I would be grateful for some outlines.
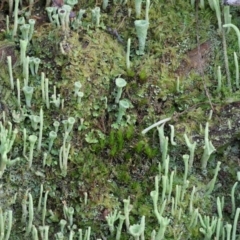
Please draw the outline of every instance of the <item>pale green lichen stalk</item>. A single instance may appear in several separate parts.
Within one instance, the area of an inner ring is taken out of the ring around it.
[[[136,18],[139,18],[141,14],[142,4],[142,0],[135,0],[135,6]]]
[[[11,161],[7,155],[11,152],[18,130],[16,129],[15,128],[12,132],[12,125],[10,122],[8,123],[9,127],[7,130],[3,125],[1,121],[0,123],[0,153],[1,157],[0,162],[0,178],[1,178],[7,166],[10,166],[14,164],[20,160],[20,158],[18,157],[12,160]]]
[[[1,207],[0,208],[0,239],[7,240],[11,239],[10,236],[13,223],[13,212],[12,210],[4,211],[4,213]]]
[[[210,157],[213,152],[216,151],[216,150],[212,143],[209,139],[208,134],[209,136],[209,127],[208,127],[209,125],[207,121],[205,129],[204,144],[204,152],[201,159],[202,166],[201,167],[203,171],[206,171],[207,169],[207,164]]]

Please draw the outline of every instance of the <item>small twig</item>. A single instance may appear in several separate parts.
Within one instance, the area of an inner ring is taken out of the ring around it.
[[[26,9],[30,8],[30,5],[28,5],[24,7],[21,11],[25,11]],[[33,4],[33,5],[37,3],[38,2],[40,1],[38,0],[36,0]]]
[[[117,42],[124,43],[123,40],[119,34],[116,29],[113,29],[109,27],[107,27],[107,32],[117,39],[119,41]]]
[[[126,18],[126,16],[125,16],[120,23],[117,28],[118,31],[122,26]]]

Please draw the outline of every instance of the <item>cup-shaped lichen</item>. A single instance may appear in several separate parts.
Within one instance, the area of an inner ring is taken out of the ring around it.
[[[27,107],[31,107],[31,101],[33,93],[33,89],[34,91],[33,87],[28,86],[24,86],[23,88],[24,96],[25,94],[25,99]]]
[[[123,78],[117,78],[115,81],[115,83],[117,87],[117,94],[115,99],[115,103],[118,103],[121,97],[122,93],[123,86],[124,87],[125,87],[127,83]]]
[[[69,117],[67,121],[68,121],[68,127],[67,131],[70,132],[71,132],[72,129],[75,122],[75,118],[73,117]]]
[[[147,34],[147,31],[149,26],[149,22],[146,20],[135,20],[135,22],[134,22],[137,34],[137,35],[139,42],[139,49],[135,52],[139,55],[143,55],[144,53],[145,46]]]
[[[63,32],[66,28],[66,24],[65,21],[66,15],[67,13],[65,9],[60,9],[58,12],[58,13],[62,27]]]
[[[86,11],[85,9],[80,9],[77,16],[77,18],[80,22],[82,19],[82,18]]]
[[[34,58],[33,63],[34,61],[34,69],[35,71],[34,70],[35,74],[37,74],[41,60],[38,58]]]
[[[50,131],[49,136],[49,140],[48,151],[50,152],[52,148],[54,140],[57,138],[57,133],[54,131]]]
[[[137,240],[141,236],[145,229],[145,216],[143,216],[141,220],[141,223],[139,224],[135,224],[130,226],[129,228],[129,232],[134,238],[135,239]]]
[[[81,100],[84,95],[84,93],[79,91],[78,93],[77,91],[77,101],[79,105],[81,102]]]
[[[31,121],[31,125],[34,130],[37,130],[39,126],[38,126],[40,122],[41,121],[40,116],[36,115],[33,115],[29,116],[29,117]]]
[[[74,83],[74,95],[77,96],[77,94],[82,86],[82,84],[78,81]]]
[[[56,134],[57,133],[60,125],[60,122],[55,120],[53,124]]]
[[[120,123],[122,119],[122,118],[124,115],[126,111],[126,108],[127,110],[130,106],[129,102],[126,100],[120,100],[119,103],[119,110],[117,118],[117,123]]]
[[[36,21],[35,19],[29,19],[29,23],[30,27],[28,39],[31,40],[33,35],[34,29],[34,28]]]
[[[95,24],[96,27],[99,27],[100,21],[100,16],[101,18],[100,12],[100,8],[98,7],[94,8],[96,9],[92,9],[92,23]]]
[[[62,10],[60,11],[65,10],[66,11],[65,18],[64,17],[65,25],[65,30],[68,30],[69,26],[69,18],[72,8],[71,6],[65,4],[62,6]]]
[[[54,8],[52,7],[47,7],[46,9],[48,16],[49,19],[51,23],[53,22],[52,15]]]
[[[65,3],[70,6],[73,7],[74,7],[74,4],[75,6],[78,2],[78,0],[65,0]]]
[[[33,135],[30,135],[29,138],[30,145],[30,149],[28,161],[28,168],[31,168],[32,164],[33,156],[33,152],[34,146],[37,140],[37,136]]]
[[[28,37],[30,29],[30,24],[23,24],[20,28],[22,34],[22,38],[25,40],[28,40]]]

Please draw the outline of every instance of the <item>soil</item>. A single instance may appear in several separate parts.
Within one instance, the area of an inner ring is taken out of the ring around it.
[[[211,46],[211,41],[209,40],[203,43],[191,50],[187,52],[186,53],[186,59],[184,59],[181,63],[179,68],[177,69],[176,74],[181,77],[187,77],[190,73],[192,70],[197,73],[201,73],[201,71],[205,69],[210,60],[210,55],[212,51]]]

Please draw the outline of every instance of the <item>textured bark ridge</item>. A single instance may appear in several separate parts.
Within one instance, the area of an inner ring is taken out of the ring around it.
[[[240,6],[240,0],[223,0],[224,5],[238,6]]]

